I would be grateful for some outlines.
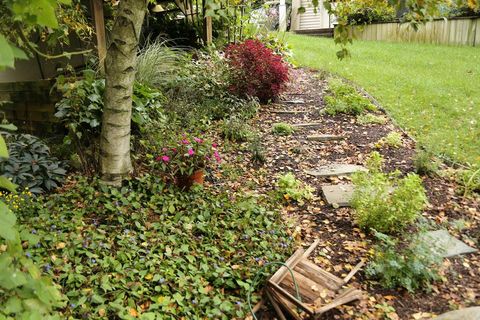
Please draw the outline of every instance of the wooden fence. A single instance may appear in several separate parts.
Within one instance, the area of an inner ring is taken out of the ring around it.
[[[453,45],[457,45],[480,46],[480,17],[473,18],[460,18],[444,20],[445,19],[430,21],[423,25],[422,24],[416,32],[408,23],[381,23],[355,27],[353,32],[357,39],[365,40],[386,41],[409,42],[414,42]]]

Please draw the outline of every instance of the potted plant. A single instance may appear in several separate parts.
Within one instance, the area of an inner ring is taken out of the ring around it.
[[[205,168],[212,163],[219,163],[221,159],[217,149],[217,145],[209,140],[202,137],[185,133],[179,136],[176,136],[162,148],[162,153],[155,158],[155,162],[159,168],[179,186],[185,189],[189,189],[194,183],[203,184],[205,171]]]

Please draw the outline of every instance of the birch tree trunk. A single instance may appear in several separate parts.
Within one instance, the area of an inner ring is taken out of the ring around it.
[[[131,117],[132,107],[132,98],[135,75],[137,50],[138,42],[147,6],[147,0],[120,0],[117,14],[111,34],[105,62],[105,73],[106,81],[100,147],[100,158],[101,178],[105,183],[113,185],[120,185],[123,178],[132,171],[130,152]]]

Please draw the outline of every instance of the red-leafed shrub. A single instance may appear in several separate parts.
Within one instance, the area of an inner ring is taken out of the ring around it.
[[[283,90],[288,79],[288,67],[281,57],[268,48],[261,42],[257,40],[248,40],[239,44],[231,44],[227,47],[225,52],[228,63],[232,70],[232,82],[229,89],[234,93],[240,96],[248,96],[257,97],[261,102],[265,102],[277,96]]]

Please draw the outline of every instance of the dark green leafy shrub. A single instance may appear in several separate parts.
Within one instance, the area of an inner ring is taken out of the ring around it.
[[[66,171],[63,163],[56,158],[50,155],[49,147],[38,138],[34,136],[26,134],[11,134],[7,136],[8,146],[10,157],[0,163],[0,169],[6,177],[10,178],[12,182],[18,185],[23,189],[28,188],[30,192],[37,194],[52,190],[60,186],[65,177]]]
[[[282,261],[291,254],[293,240],[287,235],[278,210],[263,197],[234,196],[228,191],[211,191],[197,186],[188,192],[182,192],[166,187],[160,179],[148,175],[126,183],[123,188],[110,188],[95,182],[91,183],[81,180],[63,193],[41,199],[34,205],[19,211],[18,215],[23,221],[22,235],[36,235],[38,246],[28,242],[25,249],[55,282],[61,285],[69,302],[59,318],[90,319],[105,319],[128,318],[137,313],[148,319],[223,319],[244,318],[248,313],[245,298],[255,275],[266,261]]]
[[[69,134],[65,139],[65,143],[69,145],[73,145],[82,164],[84,171],[95,171],[97,164],[97,158],[99,146],[99,140],[103,110],[103,95],[105,87],[105,80],[96,78],[96,73],[92,70],[85,70],[83,73],[83,78],[73,80],[62,77],[58,77],[56,85],[57,89],[62,93],[63,97],[56,105],[56,111],[55,115],[63,123],[68,130]],[[138,82],[134,84],[132,115],[132,132],[137,134],[143,130],[146,124],[164,119],[164,116],[161,109],[165,99],[162,93]]]
[[[0,201],[0,313],[0,319],[61,319],[54,315],[54,309],[65,305],[59,290],[54,286],[49,278],[42,275],[35,263],[31,259],[31,254],[23,249],[26,240],[31,245],[38,245],[38,237],[30,233],[20,233],[16,216],[3,201]],[[12,208],[18,209],[25,204],[23,197],[32,195],[28,192],[22,192],[20,198],[14,193],[16,187],[2,176],[0,180],[0,189],[9,190],[10,194],[1,193],[2,200],[6,199]],[[0,136],[0,157],[8,159],[8,153],[2,136]],[[0,126],[5,130],[5,125]]]
[[[287,136],[293,134],[295,130],[292,126],[286,123],[274,123],[272,129],[272,133],[276,135],[283,136]]]
[[[428,287],[431,282],[439,279],[438,267],[441,265],[443,259],[435,245],[428,241],[425,241],[425,235],[421,233],[417,235],[406,237],[406,241],[402,242],[396,239],[381,233],[374,234],[381,243],[374,248],[374,257],[367,267],[366,272],[367,276],[379,280],[382,286],[386,288],[393,288],[402,287],[412,292],[418,289]]]
[[[352,201],[352,206],[355,210],[355,218],[360,227],[364,229],[377,231],[387,233],[399,232],[406,226],[414,221],[425,206],[427,201],[424,187],[422,185],[422,180],[415,174],[411,173],[402,179],[398,171],[388,174],[381,171],[381,157],[376,151],[371,155],[368,165],[369,171],[355,173],[352,177],[355,189]]]
[[[343,113],[355,115],[359,115],[366,111],[375,111],[377,108],[370,101],[370,100],[360,95],[354,87],[336,78],[330,78],[328,81],[328,93],[324,100],[326,105],[325,112],[330,115],[335,115],[339,113]]]
[[[292,173],[287,173],[287,174],[280,176],[277,183],[278,192],[281,194],[282,198],[288,201],[293,200],[297,202],[301,205],[303,205],[305,200],[311,200],[313,196],[314,189],[310,186],[295,178],[295,175]]]

